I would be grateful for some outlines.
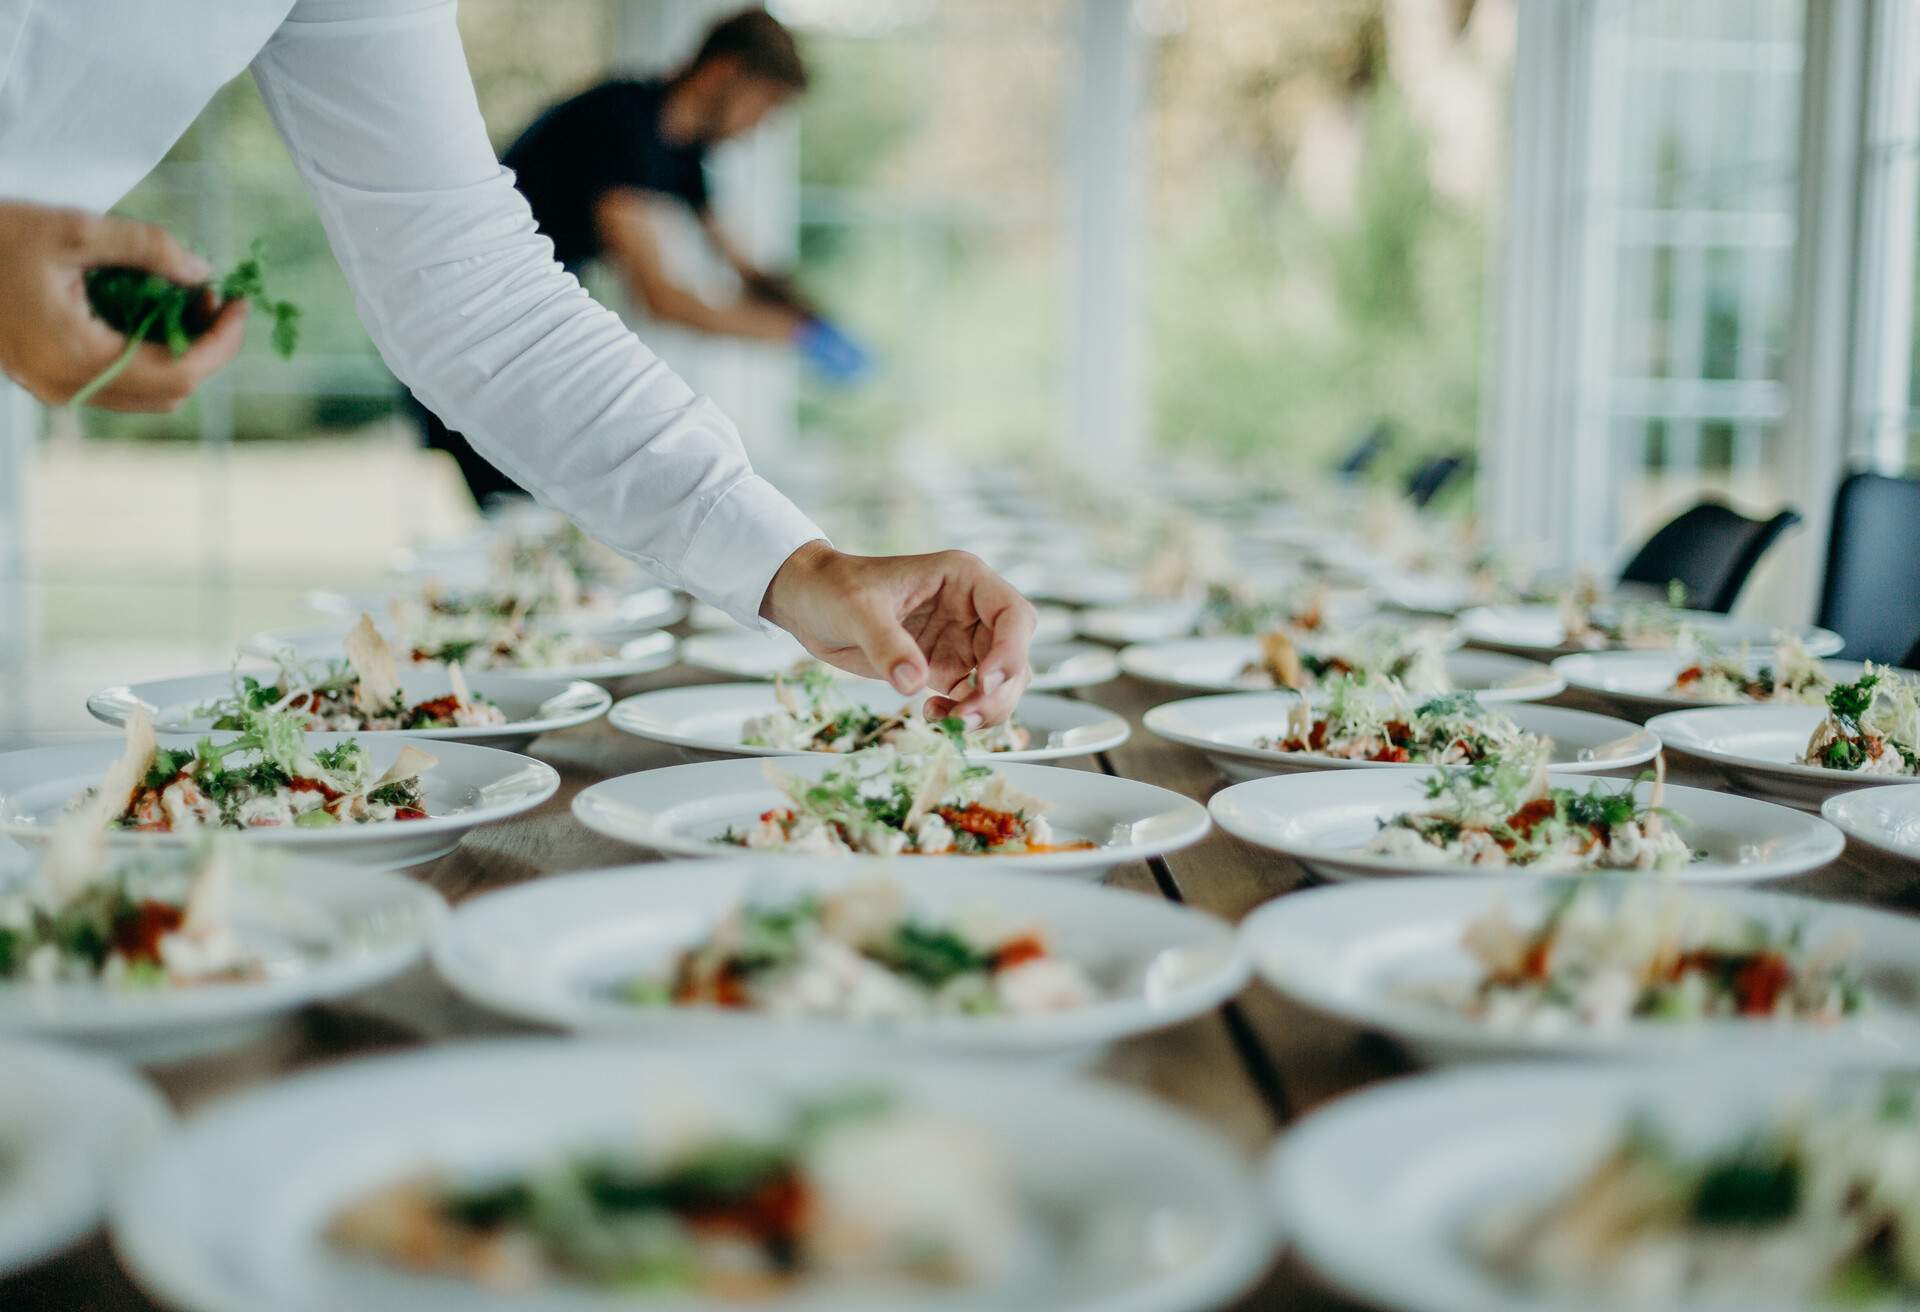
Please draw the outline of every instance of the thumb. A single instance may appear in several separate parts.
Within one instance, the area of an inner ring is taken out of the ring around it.
[[[927,678],[926,660],[919,647],[890,608],[869,602],[855,610],[854,623],[859,648],[874,670],[904,697],[924,688]]]
[[[185,285],[199,284],[211,277],[212,269],[203,258],[185,249],[164,228],[111,216],[99,216],[87,225],[80,252],[90,267],[124,266],[146,270]]]

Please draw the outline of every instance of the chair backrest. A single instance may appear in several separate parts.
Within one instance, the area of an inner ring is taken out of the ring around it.
[[[1392,444],[1393,436],[1391,423],[1383,420],[1372,425],[1362,433],[1354,445],[1334,466],[1334,474],[1341,479],[1356,479],[1365,473]]]
[[[1433,457],[1423,462],[1408,479],[1405,488],[1405,495],[1416,508],[1424,508],[1458,474],[1467,467],[1468,457],[1456,454]]]
[[[1818,623],[1839,633],[1844,639],[1843,658],[1890,663],[1905,660],[1920,638],[1920,481],[1862,472],[1846,477],[1836,491]]]
[[[1730,611],[1754,569],[1765,554],[1787,529],[1801,522],[1798,512],[1786,508],[1767,520],[1751,520],[1721,503],[1705,500],[1682,513],[1654,533],[1621,571],[1620,581],[1663,587],[1676,579],[1685,587],[1688,607],[1723,613]]]

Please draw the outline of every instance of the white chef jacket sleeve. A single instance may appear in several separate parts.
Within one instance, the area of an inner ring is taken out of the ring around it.
[[[797,547],[824,536],[812,521],[751,468],[736,429],[717,406],[691,389],[560,267],[487,139],[456,25],[454,0],[300,0],[252,65],[261,94],[319,210],[333,250],[353,289],[360,315],[388,366],[430,408],[514,480],[641,565],[753,626],[772,574]]]

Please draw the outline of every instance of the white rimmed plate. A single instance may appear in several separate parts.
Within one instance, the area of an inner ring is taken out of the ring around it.
[[[939,1067],[911,1072],[858,1062],[815,1062],[796,1052],[730,1060],[672,1057],[603,1042],[526,1040],[455,1046],[366,1060],[294,1078],[210,1108],[132,1174],[112,1202],[115,1249],[143,1287],[160,1301],[205,1312],[396,1312],[549,1311],[633,1306],[633,1294],[596,1297],[575,1287],[494,1295],[451,1280],[403,1275],[332,1250],[322,1233],[345,1202],[418,1170],[496,1171],[606,1145],[671,1143],[674,1129],[763,1135],[799,1105],[857,1090],[891,1096],[900,1106],[966,1122],[989,1135],[1008,1164],[1018,1205],[1016,1258],[1008,1277],[990,1289],[869,1299],[841,1287],[760,1300],[757,1307],[828,1312],[853,1306],[974,1312],[1018,1307],[1064,1312],[1198,1312],[1230,1302],[1266,1267],[1272,1235],[1241,1157],[1214,1133],[1136,1095],[1080,1080]],[[685,1296],[670,1301],[677,1312],[718,1312],[739,1302]]]
[[[1848,836],[1880,852],[1903,860],[1920,862],[1920,784],[1905,784],[1836,793],[1821,806],[1822,817],[1836,825]]]
[[[1410,874],[1476,873],[1472,867],[1370,854],[1362,849],[1386,821],[1427,805],[1424,771],[1347,770],[1275,776],[1234,785],[1212,796],[1209,809],[1221,827],[1250,843],[1291,856],[1317,875],[1334,880]],[[1713,790],[1667,786],[1662,804],[1679,819],[1681,836],[1706,856],[1669,875],[1646,875],[1689,882],[1745,882],[1800,874],[1822,867],[1839,856],[1845,841],[1838,830],[1819,818],[1773,804]],[[1597,782],[1589,776],[1554,772],[1549,778],[1555,786],[1584,791]],[[1626,787],[1625,781],[1598,781],[1614,791]],[[1643,801],[1652,783],[1633,785]],[[1508,877],[1527,878],[1524,868]]]
[[[657,585],[609,594],[605,599],[570,611],[540,613],[529,622],[538,627],[590,636],[637,629],[665,627],[685,617],[686,601],[667,587]],[[346,592],[318,590],[306,594],[309,609],[350,622],[368,613],[380,622],[389,618],[395,605],[420,596],[417,586]]]
[[[1469,643],[1532,655],[1580,650],[1569,647],[1560,608],[1552,605],[1475,606],[1459,613],[1457,620]],[[1755,620],[1743,620],[1712,612],[1683,610],[1674,612],[1681,622],[1724,650],[1747,644],[1754,649],[1771,648],[1776,633],[1783,630],[1798,636],[1812,655],[1824,657],[1838,652],[1844,644],[1839,635],[1822,628],[1786,626]]]
[[[465,833],[484,824],[526,812],[554,795],[560,780],[553,767],[532,758],[469,743],[417,740],[413,735],[394,733],[344,734],[318,733],[305,736],[311,745],[324,748],[355,737],[364,745],[376,777],[389,767],[409,742],[437,757],[438,765],[422,778],[428,819],[309,828],[286,826],[255,828],[233,833],[241,841],[373,868],[392,868],[426,861],[452,850]],[[43,842],[77,796],[98,784],[124,747],[118,736],[93,741],[0,754],[0,832],[31,842]],[[109,840],[115,849],[179,848],[196,840],[199,834],[110,831]],[[194,740],[184,735],[161,735],[162,745],[183,746]]]
[[[1572,1027],[1537,1033],[1501,1030],[1408,993],[1433,986],[1469,985],[1483,970],[1461,943],[1468,926],[1499,906],[1523,929],[1538,926],[1568,886],[1563,879],[1524,884],[1496,875],[1423,877],[1313,889],[1283,896],[1258,909],[1241,927],[1246,953],[1265,982],[1296,1001],[1359,1027],[1382,1031],[1428,1058],[1567,1057],[1654,1061],[1766,1056],[1783,1064],[1848,1058],[1893,1059],[1920,1041],[1920,923],[1888,912],[1785,894],[1727,887],[1689,889],[1686,896],[1768,925],[1783,935],[1800,927],[1810,951],[1840,940],[1853,944],[1846,957],[1867,989],[1868,1003],[1861,1014],[1831,1025],[1724,1018],[1690,1022],[1639,1020],[1609,1029]]]
[[[1081,636],[1117,646],[1170,641],[1193,634],[1206,612],[1203,603],[1191,600],[1141,601],[1121,606],[1094,607],[1080,612],[1076,618],[1077,631]],[[1329,624],[1344,629],[1377,622],[1400,623],[1397,617],[1382,615],[1365,589],[1330,589],[1323,604]]]
[[[265,865],[234,880],[229,901],[230,920],[243,952],[264,965],[260,978],[179,988],[125,989],[67,983],[0,985],[0,1033],[34,1036],[85,1044],[134,1061],[168,1061],[238,1043],[256,1034],[275,1017],[310,1003],[346,996],[396,974],[418,958],[446,915],[445,901],[432,888],[400,875],[317,861]]]
[[[677,658],[675,638],[664,631],[644,629],[620,629],[593,637],[606,645],[609,654],[606,659],[503,672],[559,679],[582,679],[602,684],[657,671],[673,664]],[[269,632],[255,635],[241,644],[242,654],[269,662],[284,659],[307,661],[341,658],[346,628],[336,626],[331,628]],[[417,668],[433,668],[434,663],[418,662]]]
[[[1905,782],[1913,777],[1838,770],[1798,763],[1817,726],[1827,717],[1825,706],[1744,705],[1715,707],[1670,712],[1651,718],[1646,724],[1674,752],[1705,762],[1727,776],[1735,785],[1760,797],[1814,811],[1834,793]]]
[[[1155,706],[1142,718],[1145,728],[1164,739],[1202,750],[1229,779],[1240,780],[1275,774],[1317,770],[1372,769],[1432,771],[1432,765],[1384,763],[1347,759],[1316,753],[1285,752],[1256,745],[1256,739],[1282,736],[1298,696],[1290,692],[1224,694],[1190,699]],[[1551,768],[1570,773],[1588,773],[1629,768],[1653,760],[1661,741],[1650,732],[1623,720],[1569,709],[1518,704],[1498,708],[1526,731],[1552,739]]]
[[[588,723],[606,713],[612,699],[606,689],[587,681],[569,681],[522,674],[473,673],[466,678],[472,693],[499,706],[506,717],[505,724],[483,727],[406,730],[415,737],[482,743],[507,750],[519,750],[538,735]],[[211,731],[214,717],[196,713],[197,709],[231,694],[236,676],[228,672],[117,686],[89,696],[87,710],[106,723],[122,727],[134,706],[144,707],[153,715],[158,732],[203,733]],[[409,706],[449,694],[451,685],[437,667],[409,667],[400,679],[401,694]],[[270,678],[271,672],[259,672],[259,677]]]
[[[1074,1055],[1204,1014],[1239,992],[1247,976],[1230,925],[1212,915],[1134,893],[1018,872],[983,871],[955,881],[946,870],[916,870],[910,861],[896,862],[889,873],[902,886],[911,914],[935,924],[982,912],[1043,932],[1053,955],[1082,968],[1101,990],[1098,1002],[1080,1010],[1035,1016],[966,1016],[870,1021],[775,1016],[711,1008],[641,1007],[618,1000],[613,991],[626,979],[667,977],[678,954],[703,942],[742,901],[782,901],[831,891],[867,874],[836,863],[788,859],[631,866],[543,880],[465,901],[433,951],[436,968],[453,987],[475,1001],[507,1014],[568,1029],[629,1036],[642,1041],[735,1047],[756,1052],[775,1042],[798,1042],[812,1052],[827,1044],[885,1054],[953,1057]]]
[[[795,749],[745,745],[740,736],[746,720],[779,710],[774,684],[767,682],[676,687],[638,694],[618,702],[609,718],[614,727],[639,737],[679,747],[692,759],[747,756],[787,756],[811,754]],[[1030,695],[1022,699],[1014,716],[1031,734],[1031,745],[1018,751],[975,753],[984,762],[1044,761],[1084,756],[1123,744],[1131,733],[1127,721],[1091,703],[1044,695]],[[833,682],[838,704],[862,706],[882,714],[898,712],[907,701],[883,682],[847,677]]]
[[[768,856],[715,841],[727,830],[749,828],[763,812],[791,805],[766,774],[770,766],[799,779],[813,779],[844,764],[843,758],[817,754],[766,760],[742,759],[667,767],[608,779],[577,793],[572,805],[576,818],[598,833],[661,852],[700,857]],[[1109,868],[1187,846],[1204,835],[1210,825],[1205,807],[1167,789],[1093,771],[1033,764],[993,765],[1015,788],[1046,800],[1056,843],[1094,842],[1092,850],[992,856],[915,856],[904,859],[915,865],[935,864],[954,874],[971,867],[1095,875]],[[868,864],[898,865],[901,859],[861,854],[842,859]]]
[[[796,639],[785,633],[764,634],[735,629],[729,632],[696,633],[680,644],[680,661],[695,668],[736,678],[769,680],[793,672],[796,667],[813,659]],[[1037,692],[1089,686],[1114,678],[1120,670],[1116,657],[1105,649],[1082,643],[1036,641],[1029,654],[1034,677],[1029,689]]]
[[[1700,1150],[1725,1149],[1746,1129],[1761,1129],[1820,1099],[1835,1078],[1831,1067],[1767,1061],[1714,1067],[1688,1061],[1668,1070],[1642,1065],[1608,1069],[1590,1064],[1498,1064],[1461,1068],[1390,1082],[1342,1098],[1306,1118],[1276,1146],[1268,1165],[1269,1192],[1286,1235],[1308,1265],[1370,1306],[1423,1312],[1638,1312],[1652,1304],[1612,1302],[1579,1290],[1551,1295],[1519,1286],[1475,1257],[1466,1237],[1477,1225],[1534,1200],[1547,1201],[1576,1185],[1634,1124],[1652,1123],[1665,1137]],[[1801,1312],[1810,1305],[1745,1298],[1659,1303],[1665,1312]]]
[[[1002,571],[1008,582],[1031,598],[1076,608],[1120,605],[1134,600],[1140,593],[1133,572],[1115,568],[1077,564],[1031,561],[1012,564]]]
[[[0,1145],[0,1277],[64,1250],[94,1229],[101,1216],[110,1183],[167,1131],[172,1119],[162,1099],[148,1084],[118,1062],[45,1044],[0,1040]]]
[[[1721,703],[1670,691],[1679,672],[1699,663],[1698,655],[1675,652],[1616,651],[1574,653],[1554,658],[1551,666],[1565,678],[1569,687],[1612,701],[1624,713],[1642,716],[1665,711],[1748,703]],[[1860,663],[1828,660],[1819,663],[1835,684],[1857,681],[1863,669]],[[1771,646],[1749,651],[1744,663],[1750,671],[1774,663]]]
[[[1168,686],[1218,692],[1271,691],[1271,681],[1263,674],[1243,672],[1260,657],[1258,638],[1223,637],[1190,639],[1129,647],[1118,654],[1122,671],[1135,677]],[[1445,654],[1444,665],[1455,690],[1472,691],[1485,703],[1542,700],[1564,691],[1564,681],[1542,662],[1491,652],[1453,651]]]

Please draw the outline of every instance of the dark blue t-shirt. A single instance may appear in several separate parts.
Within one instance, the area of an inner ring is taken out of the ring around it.
[[[674,145],[660,137],[660,116],[668,86],[664,80],[610,79],[553,107],[538,117],[506,151],[501,161],[516,172],[516,185],[528,200],[539,229],[553,241],[557,260],[573,269],[600,253],[601,244],[594,220],[594,207],[609,189],[631,188],[672,196],[703,216],[709,204],[705,172],[706,144]]]

